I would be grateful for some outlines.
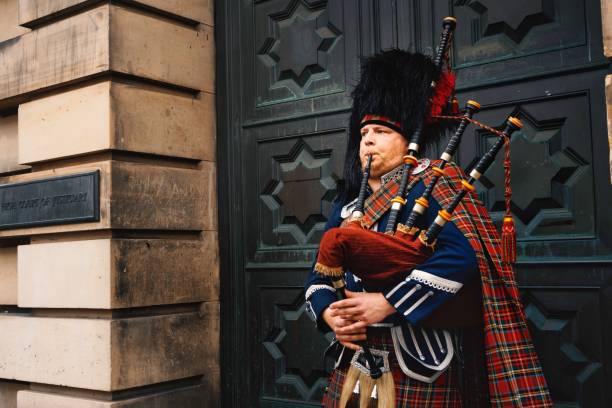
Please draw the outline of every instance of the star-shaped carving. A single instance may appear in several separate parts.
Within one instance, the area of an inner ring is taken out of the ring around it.
[[[325,58],[321,58],[321,54],[326,54],[332,49],[341,33],[329,22],[320,28],[318,19],[326,10],[322,8],[310,8],[300,1],[295,1],[290,3],[289,7],[281,12],[269,16],[276,25],[275,31],[278,35],[274,38],[267,38],[258,53],[259,59],[267,66],[276,70],[277,74],[276,82],[272,84],[271,89],[285,87],[291,90],[295,96],[302,96],[311,83],[316,80],[326,78],[327,63]]]
[[[567,204],[566,190],[586,171],[586,162],[571,148],[563,146],[562,137],[564,118],[540,122],[525,112],[516,112],[524,124],[523,129],[514,133],[511,140],[511,157],[512,161],[511,176],[513,192],[511,207],[513,213],[524,226],[523,234],[528,235],[538,226],[548,223],[573,223],[573,215]],[[484,176],[479,180],[484,189],[484,195],[491,211],[504,212],[504,179],[503,166],[504,154],[502,150]],[[490,136],[484,147],[489,148],[497,137]]]
[[[548,312],[535,302],[531,300],[525,309],[530,331],[547,379],[556,401],[577,401],[588,387],[588,382],[597,382],[597,376],[602,376],[603,364],[591,360],[578,346],[579,340],[575,338],[576,328],[576,312],[569,316],[555,316]]]
[[[274,227],[275,232],[289,232],[299,243],[306,243],[316,227],[322,227],[326,220],[322,213],[322,201],[331,202],[336,191],[336,179],[332,172],[329,152],[314,152],[301,139],[292,149],[288,155],[276,156],[275,159],[279,166],[280,173],[279,178],[270,181],[262,193],[261,198],[269,209],[278,214],[278,223]]]
[[[279,326],[272,330],[263,342],[264,347],[275,361],[277,374],[276,383],[293,386],[305,401],[310,401],[322,391],[326,383],[326,375],[322,363],[317,364],[310,358],[316,350],[324,350],[331,340],[329,336],[324,337],[317,333],[310,314],[306,313],[306,305],[303,299],[303,293],[290,305],[276,305],[279,318]],[[309,350],[304,350],[305,346]]]
[[[478,14],[477,20],[478,22],[477,26],[481,28],[480,36],[486,37],[498,34],[503,34],[516,43],[520,43],[533,27],[554,21],[554,3],[550,0],[515,0],[512,4],[512,8],[510,11],[505,3],[493,0],[456,0],[455,6],[467,6],[473,10]]]

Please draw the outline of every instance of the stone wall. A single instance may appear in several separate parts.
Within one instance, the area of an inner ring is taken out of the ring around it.
[[[79,0],[0,0],[0,187],[26,182],[44,183],[53,178],[91,172],[99,173],[99,219],[46,225],[0,224],[0,406],[9,408],[100,407],[199,407],[219,405],[219,282],[217,233],[214,80],[214,30],[212,0],[141,0],[122,2]]]

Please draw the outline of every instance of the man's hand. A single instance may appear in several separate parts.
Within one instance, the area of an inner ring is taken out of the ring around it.
[[[330,316],[334,318],[338,317],[352,323],[341,327],[337,330],[333,330],[338,334],[346,334],[364,330],[368,326],[379,322],[396,311],[381,293],[353,292],[346,290],[347,299],[332,303],[328,309],[330,309]]]
[[[347,299],[332,303],[323,313],[323,318],[334,332],[339,342],[350,349],[359,350],[360,346],[354,342],[366,340],[366,328],[367,326],[381,321],[391,314],[395,312],[395,310],[381,293],[375,293],[353,292],[346,290]]]
[[[329,306],[328,308],[324,310],[322,317],[325,321],[334,332],[338,341],[343,345],[354,350],[359,350],[360,346],[354,342],[366,340],[366,330],[365,326],[349,330],[345,330],[346,327],[350,326],[356,322],[352,320],[348,320],[339,316],[332,316],[332,311]]]

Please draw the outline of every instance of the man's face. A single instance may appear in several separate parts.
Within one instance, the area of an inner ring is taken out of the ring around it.
[[[401,134],[385,126],[377,124],[369,124],[361,128],[360,158],[363,168],[367,162],[367,155],[372,155],[372,161],[370,177],[374,178],[378,178],[402,164],[402,157],[407,153],[408,147],[408,142]]]

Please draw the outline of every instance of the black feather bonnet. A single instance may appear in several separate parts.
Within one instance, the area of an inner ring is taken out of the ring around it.
[[[358,155],[361,136],[359,131],[364,124],[381,122],[397,131],[409,140],[421,120],[430,116],[428,99],[432,97],[430,90],[432,81],[438,82],[441,76],[440,70],[436,68],[431,58],[419,53],[412,53],[397,49],[390,49],[364,59],[362,64],[360,81],[352,92],[353,102],[349,126],[349,136],[344,171],[345,185],[341,195],[345,199],[352,198],[356,193],[361,175],[361,168]],[[426,120],[424,124],[421,143],[421,151],[436,143],[443,132],[443,128],[436,121]]]

